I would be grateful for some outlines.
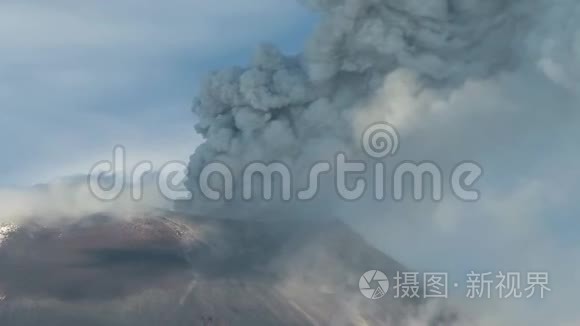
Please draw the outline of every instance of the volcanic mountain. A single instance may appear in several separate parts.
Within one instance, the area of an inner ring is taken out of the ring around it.
[[[369,245],[346,225],[335,220],[313,221],[282,219],[263,219],[243,220],[196,217],[172,212],[159,212],[121,219],[106,215],[97,215],[45,225],[33,220],[11,229],[6,235],[0,249],[0,298],[0,325],[297,325],[406,325],[408,320],[417,315],[424,302],[394,299],[390,294],[379,300],[365,299],[358,289],[360,275],[369,270],[381,270],[391,278],[404,267]],[[442,314],[429,321],[429,325],[450,325],[450,319]]]

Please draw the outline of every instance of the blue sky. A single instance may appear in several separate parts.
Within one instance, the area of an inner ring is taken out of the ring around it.
[[[0,163],[0,186],[26,186],[70,174],[86,173],[94,162],[109,158],[114,145],[121,144],[127,147],[129,159],[145,158],[160,162],[168,160],[186,160],[200,141],[193,129],[194,119],[189,109],[200,78],[210,70],[235,63],[241,65],[250,60],[257,43],[271,40],[287,52],[298,52],[316,19],[313,14],[292,1],[252,0],[231,0],[224,4],[206,0],[177,0],[170,3],[129,0],[103,1],[97,0],[77,1],[3,0],[0,4],[0,105],[3,115],[0,121],[0,145],[2,152]]]

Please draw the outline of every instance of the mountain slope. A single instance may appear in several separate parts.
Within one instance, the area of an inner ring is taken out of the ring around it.
[[[154,214],[122,220],[103,215],[90,216],[73,223],[63,222],[57,225],[43,226],[33,222],[22,225],[7,237],[0,249],[0,287],[6,298],[0,305],[0,325],[71,325],[80,322],[85,325],[400,325],[421,306],[420,302],[401,301],[387,298],[375,301],[364,299],[358,289],[358,280],[365,271],[378,268],[391,277],[404,267],[370,246],[345,225],[336,221],[311,222],[285,219],[243,220],[194,217],[165,212]]]

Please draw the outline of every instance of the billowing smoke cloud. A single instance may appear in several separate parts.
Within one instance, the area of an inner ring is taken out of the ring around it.
[[[193,109],[199,120],[196,128],[207,140],[192,157],[190,165],[190,188],[196,193],[196,180],[202,168],[210,161],[222,161],[235,168],[253,160],[270,161],[276,160],[300,166],[325,156],[320,152],[329,153],[344,148],[351,148],[359,142],[360,130],[352,123],[380,90],[389,76],[404,68],[414,73],[422,85],[443,89],[461,83],[470,78],[487,76],[510,67],[519,54],[513,48],[518,47],[521,31],[528,21],[533,2],[510,1],[436,0],[426,4],[422,1],[376,1],[368,0],[346,1],[320,1],[308,0],[306,4],[322,12],[322,22],[310,39],[303,54],[296,56],[286,56],[269,44],[260,47],[251,65],[245,68],[235,67],[218,71],[206,78]]]
[[[567,302],[573,302],[573,293],[563,283],[577,279],[570,271],[578,269],[566,257],[578,255],[578,245],[568,243],[565,229],[578,230],[578,223],[565,219],[577,215],[580,209],[574,201],[578,196],[580,177],[574,167],[580,159],[576,142],[578,138],[580,82],[580,4],[573,0],[555,1],[452,0],[442,1],[368,0],[302,0],[305,4],[321,12],[322,21],[299,56],[285,56],[271,46],[262,46],[250,66],[225,69],[208,76],[193,110],[199,119],[197,129],[207,140],[191,158],[189,188],[197,195],[196,179],[204,165],[213,161],[225,162],[234,169],[252,161],[283,161],[292,165],[294,174],[303,177],[301,168],[340,151],[356,152],[360,150],[360,136],[365,127],[377,121],[386,121],[396,125],[402,136],[402,148],[397,160],[431,160],[447,167],[463,160],[475,160],[484,167],[485,176],[479,184],[482,195],[481,202],[468,204],[447,198],[441,203],[397,203],[366,200],[350,204],[339,201],[308,203],[329,215],[344,217],[372,242],[405,263],[424,268],[452,269],[459,262],[472,265],[461,268],[501,269],[505,268],[550,270],[560,290],[533,315],[526,301],[511,313],[512,321],[492,303],[491,313],[484,315],[482,325],[525,324],[555,324],[579,320]],[[538,318],[542,317],[558,315],[558,320]],[[201,210],[198,195],[194,207]],[[241,202],[231,202],[230,206],[239,207]]]

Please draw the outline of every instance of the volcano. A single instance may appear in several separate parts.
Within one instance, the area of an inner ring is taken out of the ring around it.
[[[4,299],[0,303],[0,325],[295,325],[401,325],[418,312],[424,303],[419,301],[394,299],[388,295],[379,300],[365,299],[358,290],[359,279],[367,270],[381,270],[390,278],[404,267],[367,243],[346,225],[336,220],[311,221],[269,218],[248,220],[198,217],[170,212],[157,212],[123,219],[106,215],[98,215],[47,225],[32,220],[6,232],[0,251],[0,290]],[[440,314],[430,325],[449,325],[453,318]]]

